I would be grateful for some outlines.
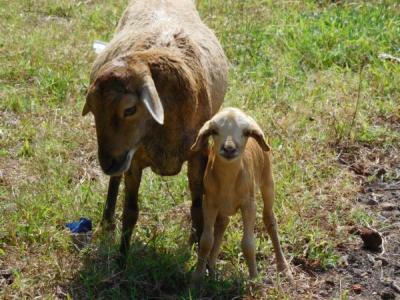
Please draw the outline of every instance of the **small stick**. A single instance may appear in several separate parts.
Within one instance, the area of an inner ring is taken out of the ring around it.
[[[360,99],[361,90],[362,84],[362,72],[366,64],[366,60],[364,60],[360,66],[359,75],[359,81],[357,95],[356,106],[353,115],[349,130],[348,134],[348,138],[350,138],[351,133],[355,122],[355,120],[358,110]]]

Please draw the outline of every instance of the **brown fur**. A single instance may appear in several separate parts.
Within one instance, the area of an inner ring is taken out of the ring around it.
[[[130,236],[138,216],[138,192],[143,168],[149,167],[159,175],[174,175],[179,172],[184,162],[188,161],[189,184],[192,196],[192,214],[194,233],[200,233],[202,228],[201,205],[203,192],[202,179],[207,159],[202,150],[193,153],[189,151],[198,131],[205,121],[212,117],[221,105],[226,90],[227,62],[224,54],[215,36],[201,21],[191,0],[137,0],[130,3],[119,23],[114,37],[94,63],[91,75],[91,82],[83,114],[90,112],[94,113],[98,140],[100,164],[105,172],[116,179],[111,179],[103,220],[104,225],[113,223],[116,197],[121,176],[125,177],[125,201],[123,217],[123,233],[121,243],[121,251],[124,255],[129,247]]]
[[[193,278],[195,282],[201,279],[205,271],[207,260],[210,270],[213,270],[219,253],[223,235],[229,221],[229,217],[241,210],[243,221],[244,232],[242,242],[242,249],[249,268],[250,277],[255,277],[257,273],[255,257],[254,225],[256,214],[255,195],[256,187],[260,188],[264,204],[264,222],[273,244],[276,256],[278,271],[284,271],[290,277],[290,271],[282,252],[279,242],[274,214],[272,209],[274,200],[274,183],[271,166],[269,147],[260,128],[255,121],[237,109],[227,108],[217,114],[201,128],[197,141],[193,146],[195,150],[200,140],[212,135],[213,143],[210,149],[209,158],[204,177],[205,198],[203,202],[204,229],[200,240],[198,264]]]

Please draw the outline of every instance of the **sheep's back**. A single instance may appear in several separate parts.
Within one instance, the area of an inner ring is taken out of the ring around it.
[[[187,36],[199,57],[197,57],[203,69],[203,73],[207,83],[207,87],[211,100],[212,114],[216,113],[222,103],[227,84],[227,61],[223,51],[217,39],[212,31],[202,22],[192,0],[137,0],[130,3],[120,20],[113,38],[103,52],[99,55],[94,63],[91,76],[91,82],[95,79],[97,72],[103,64],[119,56],[123,56],[132,51],[140,51],[152,48],[163,48],[167,47],[174,51],[183,51],[176,43],[175,36],[183,34]]]

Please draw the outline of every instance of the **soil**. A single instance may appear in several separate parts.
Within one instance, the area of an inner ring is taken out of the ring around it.
[[[318,299],[400,299],[400,163],[398,151],[391,151],[390,156],[386,156],[383,152],[378,153],[372,149],[363,148],[359,151],[342,151],[339,156],[339,162],[344,164],[358,175],[363,183],[362,188],[354,202],[355,206],[362,208],[377,220],[373,225],[377,228],[349,226],[350,240],[340,245],[337,250],[341,256],[339,265],[335,268],[325,271],[320,270],[318,263],[301,259],[293,260],[292,264],[297,265],[297,276],[303,270],[303,282],[307,282],[304,291],[305,298]],[[308,280],[304,276],[306,272]]]
[[[362,239],[358,237],[351,241],[340,247],[339,251],[342,256],[341,259],[342,265],[323,274],[319,278],[321,283],[319,295],[323,298],[330,298],[339,297],[345,289],[350,291],[348,295],[350,299],[400,299],[400,181],[386,183],[381,182],[365,185],[363,191],[359,194],[358,201],[365,209],[373,212],[380,219],[382,226],[375,228],[379,231],[383,238],[383,245],[381,251],[371,251],[366,248]]]

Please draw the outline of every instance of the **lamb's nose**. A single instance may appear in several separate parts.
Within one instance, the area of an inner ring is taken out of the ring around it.
[[[230,155],[234,153],[235,153],[236,149],[234,146],[235,145],[229,144],[225,145],[224,145],[223,149],[226,154]]]

